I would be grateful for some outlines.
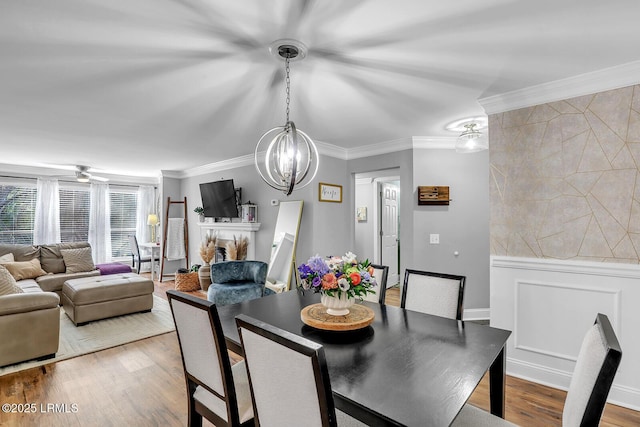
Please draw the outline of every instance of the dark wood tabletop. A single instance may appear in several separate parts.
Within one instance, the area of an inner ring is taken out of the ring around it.
[[[307,305],[319,302],[319,294],[292,291],[218,308],[228,348],[239,354],[243,354],[234,317],[242,313],[322,344],[324,348],[336,407],[370,425],[448,426],[468,399],[486,372],[490,368],[491,408],[495,415],[504,417],[505,344],[511,332],[473,323],[453,320],[374,303],[364,303],[374,311],[375,319],[371,325],[357,331],[322,331],[310,327],[301,322],[300,311]],[[286,402],[286,380],[283,378],[283,402]]]

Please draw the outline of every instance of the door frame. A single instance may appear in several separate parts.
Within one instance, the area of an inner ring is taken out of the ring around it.
[[[373,200],[375,201],[374,205],[373,220],[375,225],[374,230],[373,242],[374,248],[374,258],[376,263],[380,263],[382,256],[382,240],[380,236],[382,224],[382,197],[381,184],[387,182],[397,182],[400,195],[402,190],[400,179],[400,175],[396,176],[391,176],[377,177],[373,179]],[[398,200],[398,228],[397,232],[398,238],[398,250],[401,254],[400,226],[400,197]],[[397,266],[398,273],[400,276],[400,259],[397,260],[398,265]]]

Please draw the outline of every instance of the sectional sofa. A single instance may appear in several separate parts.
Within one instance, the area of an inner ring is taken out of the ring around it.
[[[100,271],[96,269],[91,258],[91,247],[87,242],[80,243],[66,243],[47,245],[22,245],[0,244],[0,265],[6,268],[16,280],[16,284],[23,292],[0,296],[0,341],[2,345],[0,351],[0,367],[36,358],[51,357],[58,351],[60,323],[60,298],[63,285],[66,280],[100,275]]]

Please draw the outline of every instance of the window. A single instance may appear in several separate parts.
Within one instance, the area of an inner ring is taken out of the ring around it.
[[[114,187],[110,188],[111,230],[111,236],[112,258],[131,256],[131,251],[129,245],[128,236],[136,234],[137,202],[137,189],[129,189]]]
[[[13,179],[0,181],[0,243],[17,244],[32,244],[37,192],[35,182],[28,180]],[[90,210],[90,191],[88,186],[61,181],[59,193],[60,203],[60,224],[61,242],[88,242]],[[137,205],[137,187],[126,187],[110,186],[111,234],[112,258],[121,258],[130,256],[131,252],[129,248],[128,236],[136,233]]]
[[[36,197],[36,187],[32,184],[13,182],[4,182],[0,184],[0,243],[19,244],[31,244],[33,241],[33,230],[35,213]]]
[[[59,198],[60,196],[60,232],[61,242],[84,242],[88,241],[90,210],[90,193],[87,187],[60,183]]]

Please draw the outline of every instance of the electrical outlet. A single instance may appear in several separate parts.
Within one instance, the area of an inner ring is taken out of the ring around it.
[[[430,244],[439,244],[439,234],[430,234]]]

